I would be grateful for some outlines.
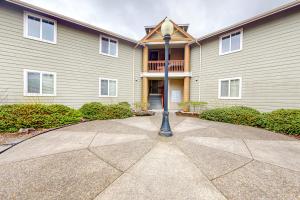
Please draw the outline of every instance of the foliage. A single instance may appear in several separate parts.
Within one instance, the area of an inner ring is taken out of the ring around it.
[[[130,107],[124,106],[124,104],[115,104],[105,105],[99,102],[91,102],[93,103],[88,103],[83,105],[80,109],[84,118],[86,119],[93,120],[99,120],[114,119],[118,119],[127,118],[132,116],[132,113]]]
[[[139,102],[135,102],[134,105],[134,109],[135,111],[139,111],[143,110],[143,108],[147,107],[148,109],[148,104],[146,103]]]
[[[264,128],[271,131],[293,135],[300,135],[300,109],[281,109],[273,111],[269,113],[261,113],[256,110],[252,108],[245,107],[239,106],[235,106],[233,107],[218,108],[205,111],[200,114],[200,118],[209,120],[229,123],[236,124],[247,125],[251,126]]]
[[[202,110],[202,108],[206,107],[208,103],[206,102],[195,101],[191,101],[189,102],[181,102],[177,105],[183,110],[185,110],[189,108],[190,107],[194,108],[193,109],[193,112],[198,112]]]
[[[269,113],[264,113],[263,116],[259,122],[259,125],[263,128],[276,132],[289,134],[294,135],[300,135],[300,109],[280,109]]]
[[[234,106],[232,107],[218,108],[205,111],[200,114],[200,118],[215,121],[224,122],[228,123],[246,125],[253,126],[257,126],[258,122],[259,121],[261,116],[260,112],[252,108],[240,106]]]
[[[118,104],[122,106],[129,107],[130,109],[131,105],[127,102],[119,102]]]
[[[22,128],[36,128],[34,129],[43,128],[53,128],[58,127],[64,125],[71,124],[79,122],[82,118],[81,113],[76,110],[63,105],[59,105],[55,104],[51,105],[39,104],[16,104],[12,105],[4,105],[0,106],[0,132],[15,132]]]
[[[193,112],[200,111],[201,109],[202,108],[206,106],[207,106],[208,103],[206,102],[194,101],[192,101],[189,103],[192,108],[193,108]]]

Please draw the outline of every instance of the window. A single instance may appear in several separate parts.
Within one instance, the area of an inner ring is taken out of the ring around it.
[[[56,33],[57,28],[56,21],[41,16],[26,12],[24,12],[24,37],[41,41],[51,43],[56,43]]]
[[[111,79],[100,78],[99,81],[99,96],[102,97],[117,97],[117,88],[118,90],[117,84],[117,80]]]
[[[24,96],[55,96],[56,94],[56,73],[49,72],[45,72],[29,70],[24,70]]]
[[[232,32],[228,34],[224,35],[220,37],[219,54],[222,55],[224,55],[230,53],[236,52],[242,50],[242,38],[243,34],[242,30],[237,30],[239,31]]]
[[[118,41],[114,39],[108,37],[102,36],[100,36],[100,53],[104,55],[107,55],[117,57],[118,55]]]
[[[241,88],[242,82],[241,78],[233,78],[229,79],[223,79],[219,80],[219,96],[218,94],[219,99],[241,99]]]

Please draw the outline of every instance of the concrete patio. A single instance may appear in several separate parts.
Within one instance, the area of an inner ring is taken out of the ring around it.
[[[174,115],[169,116],[174,133],[174,138],[162,138],[157,135],[161,121],[161,115],[150,117],[144,117],[105,121],[94,121],[68,127],[54,131],[38,136],[19,144],[0,155],[0,199],[79,199],[118,200],[163,199],[182,200],[202,199],[206,200],[221,199],[300,199],[300,142],[292,138],[282,135],[255,128],[207,121],[192,118],[178,117]]]

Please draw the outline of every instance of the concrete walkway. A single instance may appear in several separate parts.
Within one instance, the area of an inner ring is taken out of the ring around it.
[[[175,136],[171,138],[164,138],[157,135],[161,121],[161,116],[131,118],[122,120],[96,121],[81,124],[53,131],[28,140],[12,148],[0,155],[0,199],[86,199],[109,200],[141,200],[145,199],[162,200],[179,200],[250,199],[282,199],[293,200],[300,199],[300,142],[289,137],[250,127],[241,126],[205,121],[193,118],[178,117],[171,115],[171,125]]]

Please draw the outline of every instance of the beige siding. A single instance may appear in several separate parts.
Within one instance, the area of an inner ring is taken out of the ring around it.
[[[107,103],[113,103],[121,101],[127,101],[132,103],[134,97],[133,90],[133,59],[137,60],[134,65],[138,66],[141,62],[140,53],[136,53],[135,58],[133,55],[133,45],[119,39],[119,57],[115,58],[99,54],[99,33],[86,30],[76,26],[66,25],[58,20],[58,25],[57,44],[50,44],[28,39],[23,37],[23,10],[16,7],[9,7],[3,3],[0,4],[0,50],[0,93],[0,97],[4,103],[38,102],[57,103],[61,103],[75,107],[79,107],[84,103],[94,101],[99,101]],[[23,97],[23,70],[25,69],[54,72],[57,72],[57,96],[53,97]],[[114,98],[99,98],[99,77],[115,79],[118,79],[118,97]]]
[[[281,108],[300,108],[300,37],[300,11],[296,13],[291,13],[285,16],[275,17],[271,20],[267,20],[255,25],[244,27],[243,50],[239,52],[222,56],[219,56],[219,40],[216,38],[204,42],[202,46],[202,62],[200,82],[201,91],[201,100],[208,101],[211,106],[238,105],[243,105],[253,107],[263,111],[268,111]],[[242,77],[242,98],[239,100],[218,100],[218,79],[229,78]]]

